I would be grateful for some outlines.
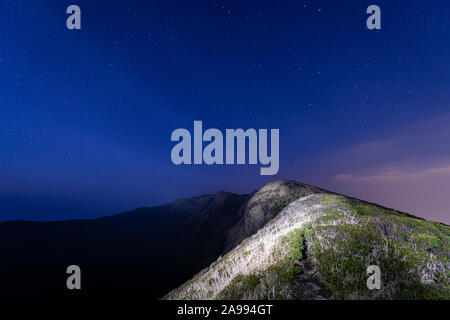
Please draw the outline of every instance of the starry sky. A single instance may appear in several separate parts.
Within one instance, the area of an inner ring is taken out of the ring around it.
[[[159,205],[180,198],[224,190],[246,194],[270,181],[282,178],[292,179],[388,206],[436,221],[450,223],[450,15],[450,4],[447,0],[425,1],[341,1],[245,1],[155,0],[149,1],[18,0],[0,3],[0,208],[0,219],[52,220],[99,217],[143,206]],[[276,176],[259,176],[259,165],[221,166],[174,166],[170,160],[171,132],[177,128],[193,129],[193,120],[202,120],[204,128],[280,128],[280,170]],[[81,7],[82,30],[68,30],[66,8],[73,3]],[[381,7],[382,30],[368,30],[366,8],[373,3]]]

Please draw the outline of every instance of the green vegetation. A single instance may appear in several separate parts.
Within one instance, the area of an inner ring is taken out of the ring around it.
[[[448,264],[450,252],[449,243],[449,227],[415,218],[390,210],[375,206],[352,202],[342,197],[340,205],[344,211],[350,209],[356,216],[358,223],[349,224],[341,223],[327,226],[326,221],[332,221],[328,216],[323,216],[316,220],[315,224],[307,234],[307,241],[312,243],[310,250],[315,260],[319,274],[337,299],[364,298],[399,299],[433,299],[450,298]],[[380,290],[369,291],[366,286],[367,276],[365,272],[368,265],[378,265],[382,271],[382,283],[387,284]],[[316,242],[317,237],[322,240]]]
[[[261,280],[259,276],[254,274],[245,275],[238,274],[231,282],[220,294],[220,299],[235,300],[244,299],[246,294],[250,291],[256,289]]]
[[[290,257],[293,261],[297,260],[301,260],[303,255],[304,246],[303,244],[304,240],[302,232],[300,229],[296,229],[285,237],[281,239],[280,244],[280,246],[284,247],[288,252]]]
[[[272,255],[280,258],[278,262],[272,265],[264,271],[257,274],[242,275],[242,274],[237,275],[230,283],[218,296],[222,299],[228,299],[235,300],[244,299],[252,297],[257,297],[261,299],[267,299],[271,298],[282,299],[281,295],[270,296],[270,292],[266,289],[271,288],[276,292],[280,292],[284,287],[290,286],[301,272],[300,268],[296,265],[296,261],[303,259],[304,241],[303,235],[300,229],[296,229],[281,239],[279,245],[274,248]]]

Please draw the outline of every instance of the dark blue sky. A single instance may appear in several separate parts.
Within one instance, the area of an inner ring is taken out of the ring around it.
[[[23,0],[0,3],[0,207],[0,220],[17,219],[47,220],[94,217],[115,213],[140,206],[161,204],[178,198],[219,191],[249,192],[274,179],[288,178],[320,186],[407,211],[431,219],[450,223],[450,18],[450,3],[446,1],[301,1],[41,1]],[[202,120],[204,128],[280,128],[280,171],[276,177],[259,176],[259,166],[174,166],[170,160],[171,132],[178,127],[192,129],[194,120]],[[380,5],[382,12],[382,31],[366,30],[366,7],[371,4]],[[80,5],[82,13],[82,30],[75,31],[66,29],[66,7],[71,4]]]

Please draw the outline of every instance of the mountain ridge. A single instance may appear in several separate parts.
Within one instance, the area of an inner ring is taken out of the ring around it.
[[[334,193],[321,190],[291,201],[277,215],[263,223],[257,231],[181,286],[170,291],[162,299],[372,299],[450,299],[450,228],[444,224],[432,222],[398,211]],[[381,281],[386,286],[372,292],[366,285],[366,268],[372,265],[380,265],[382,270]]]
[[[171,290],[175,290],[187,280],[233,252],[261,230],[278,218],[282,211],[301,199],[309,197],[342,197],[350,201],[388,211],[419,221],[427,221],[410,215],[291,180],[276,180],[249,194],[239,194],[223,191],[214,194],[178,199],[170,203],[154,207],[143,207],[117,214],[93,219],[78,219],[47,222],[12,220],[0,223],[0,254],[3,258],[0,267],[0,277],[5,280],[2,284],[4,290],[0,291],[0,298],[15,299],[29,298],[34,299],[109,298],[159,298]],[[83,289],[79,292],[69,292],[65,287],[66,267],[73,264],[80,265],[84,275]],[[314,267],[313,262],[300,260],[304,272],[296,281],[303,277],[306,283],[325,292],[331,292],[322,284],[318,284],[306,276]],[[228,295],[216,295],[220,297],[237,298],[232,288]],[[312,298],[311,294],[302,294],[293,298]],[[307,252],[304,247],[301,252],[306,256]],[[322,297],[332,297],[323,292]],[[302,230],[301,238],[305,238]],[[445,228],[449,227],[440,223]]]

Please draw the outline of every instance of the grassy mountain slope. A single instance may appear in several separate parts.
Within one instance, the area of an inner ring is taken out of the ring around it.
[[[342,196],[315,190],[304,196],[294,193],[283,197],[290,203],[262,225],[259,230],[184,284],[166,295],[165,299],[439,299],[450,299],[450,227],[445,225],[416,218],[403,213]],[[366,285],[367,277],[366,268],[370,265],[379,265],[381,272],[381,290],[369,290]],[[270,187],[277,189],[276,185],[287,183],[282,181]]]

